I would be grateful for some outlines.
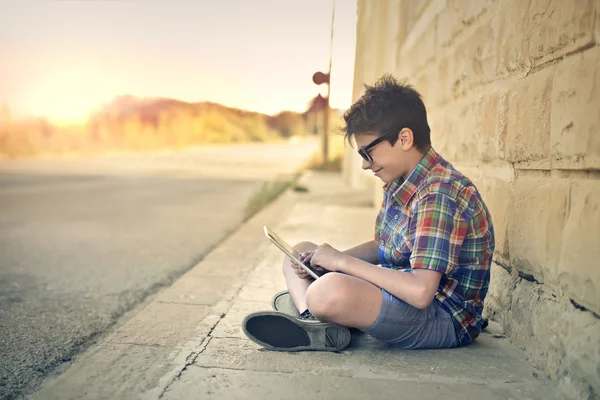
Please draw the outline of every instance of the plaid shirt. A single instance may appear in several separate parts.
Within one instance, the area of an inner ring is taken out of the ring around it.
[[[435,297],[453,316],[461,345],[468,344],[480,334],[482,323],[483,302],[487,293],[490,277],[490,266],[495,245],[493,228],[490,215],[474,184],[454,168],[431,147],[406,180],[402,178],[384,185],[384,200],[376,221],[375,237],[379,244],[379,257],[381,266],[408,271],[415,269],[431,269],[443,274]]]

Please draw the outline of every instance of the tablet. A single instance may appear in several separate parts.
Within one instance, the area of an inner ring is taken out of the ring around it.
[[[303,263],[300,259],[300,255],[294,248],[290,246],[285,242],[271,230],[266,226],[264,226],[264,232],[267,237],[272,243],[304,269],[305,269],[308,274],[315,279],[317,279],[325,273],[328,271],[320,271],[316,270],[307,263]]]

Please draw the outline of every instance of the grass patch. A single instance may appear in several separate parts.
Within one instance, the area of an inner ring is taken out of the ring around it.
[[[281,176],[270,182],[265,182],[250,198],[244,210],[244,214],[243,221],[245,222],[281,195],[283,192],[296,183],[300,176],[300,172],[290,176]]]
[[[309,169],[318,171],[337,172],[341,172],[342,170],[343,154],[337,154],[334,156],[329,158],[326,162],[321,162],[320,157],[316,159],[309,165]]]
[[[310,190],[306,187],[297,183],[301,173],[297,173],[293,175],[280,176],[273,181],[264,183],[251,197],[246,206],[244,212],[244,222],[249,219],[274,200],[282,193],[286,190],[291,187],[293,191],[300,193],[305,193]],[[331,134],[329,137],[329,159],[323,163],[321,153],[318,151],[300,168],[316,171],[336,172],[341,173],[345,151],[344,136]]]

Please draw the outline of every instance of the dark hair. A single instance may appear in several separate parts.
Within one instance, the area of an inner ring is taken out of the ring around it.
[[[344,120],[346,124],[342,129],[345,133],[345,137],[349,142],[353,135],[365,133],[373,133],[380,136],[394,130],[398,132],[404,128],[409,128],[413,131],[415,146],[421,151],[425,151],[430,145],[430,130],[427,120],[426,108],[419,93],[412,86],[398,82],[391,74],[384,74],[373,86],[365,85],[366,90],[359,100],[352,105],[344,114]],[[391,135],[389,141],[393,144],[397,140],[397,136]]]

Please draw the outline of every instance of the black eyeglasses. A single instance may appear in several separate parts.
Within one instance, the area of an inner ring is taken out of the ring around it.
[[[370,150],[378,144],[384,140],[385,140],[391,136],[391,134],[398,134],[398,131],[394,130],[384,133],[384,134],[367,145],[358,149],[358,152],[361,157],[366,161],[370,163],[374,161],[370,153]]]

